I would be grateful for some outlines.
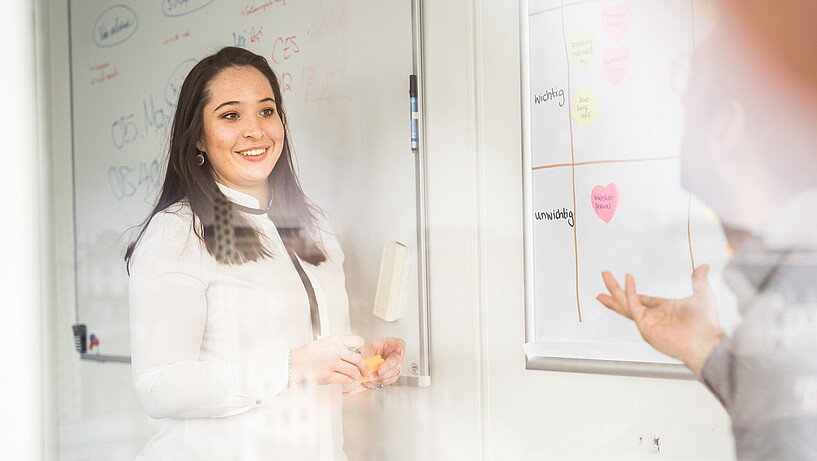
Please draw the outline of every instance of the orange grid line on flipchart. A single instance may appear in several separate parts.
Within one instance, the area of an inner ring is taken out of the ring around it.
[[[560,10],[562,34],[565,53],[567,80],[568,120],[569,119],[571,163],[571,177],[574,215],[578,217],[576,206],[575,164],[574,149],[573,119],[570,114],[572,113],[571,94],[571,80],[569,56],[568,43],[566,33],[564,14],[564,0],[560,1],[561,6]],[[578,322],[582,322],[579,288],[578,249],[578,239],[576,225],[573,226],[574,252],[576,275],[575,282]]]
[[[691,234],[691,199],[693,195],[689,194],[688,210],[687,223],[687,232],[690,256],[690,260],[693,273],[695,269],[694,258],[692,245]],[[689,2],[690,7],[692,28],[692,44],[694,50],[696,47],[695,20],[695,9],[692,1]]]
[[[581,162],[573,162],[557,164],[538,166],[532,168],[532,171],[564,167],[571,167],[601,164],[622,163],[632,163],[678,159],[680,158],[680,155],[676,155],[670,156],[644,158],[623,159],[607,160],[601,160]]]

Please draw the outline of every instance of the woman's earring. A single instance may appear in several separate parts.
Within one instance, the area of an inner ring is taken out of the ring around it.
[[[202,152],[200,151],[196,156],[198,166],[203,166],[205,162],[205,158]]]

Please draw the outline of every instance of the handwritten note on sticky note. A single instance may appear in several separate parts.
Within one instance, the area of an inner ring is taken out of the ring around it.
[[[573,106],[572,117],[579,122],[579,126],[588,126],[592,124],[598,112],[598,97],[592,89],[593,88],[586,88],[578,91],[577,95],[573,100]]]
[[[608,37],[616,43],[620,42],[626,33],[630,25],[631,13],[629,5],[625,2],[617,6],[610,5],[605,7],[602,11],[602,26]]]
[[[616,211],[619,199],[619,192],[617,186],[613,183],[611,183],[606,186],[596,185],[591,192],[591,202],[595,212],[605,223],[609,223]]]
[[[586,33],[584,34],[572,34],[568,40],[568,52],[571,59],[578,68],[585,71],[595,57],[596,51],[596,41],[595,36],[591,33]]]
[[[603,63],[606,77],[615,85],[618,86],[621,82],[629,69],[630,61],[630,52],[628,47],[624,46],[617,49],[611,48],[606,51],[603,58]]]

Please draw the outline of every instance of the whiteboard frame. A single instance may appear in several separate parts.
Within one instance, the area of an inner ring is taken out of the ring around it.
[[[530,90],[529,0],[519,0],[520,66],[520,92],[522,149],[524,264],[525,344],[536,342],[535,329],[535,302],[534,291],[532,195],[531,173],[532,169],[531,123]],[[552,371],[660,378],[696,380],[697,376],[684,365],[667,363],[589,359],[540,356],[529,357],[525,354],[525,368],[529,370]]]
[[[416,257],[418,276],[419,348],[420,363],[416,374],[407,367],[393,385],[416,387],[429,387],[431,383],[430,361],[429,312],[429,290],[427,205],[426,166],[426,148],[424,132],[424,91],[422,13],[422,0],[411,0],[412,28],[412,69],[417,81],[417,110],[419,115],[418,124],[418,147],[415,156],[415,182],[416,204],[417,234],[417,253]]]
[[[426,166],[426,148],[424,130],[424,69],[423,65],[422,0],[411,0],[413,45],[412,47],[413,71],[417,81],[418,141],[418,148],[415,154],[415,173],[417,217],[418,278],[419,324],[420,369],[415,384],[414,377],[405,377],[408,383],[421,387],[431,386],[430,357],[429,319],[429,298],[428,244]],[[401,376],[400,380],[405,379]]]

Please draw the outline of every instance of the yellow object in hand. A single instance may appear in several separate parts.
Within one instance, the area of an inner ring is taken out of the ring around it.
[[[380,365],[385,361],[379,354],[377,355],[365,358],[364,360],[371,373],[375,373],[379,369]],[[364,382],[370,382],[368,377],[361,381],[356,381],[355,384],[360,384]]]

